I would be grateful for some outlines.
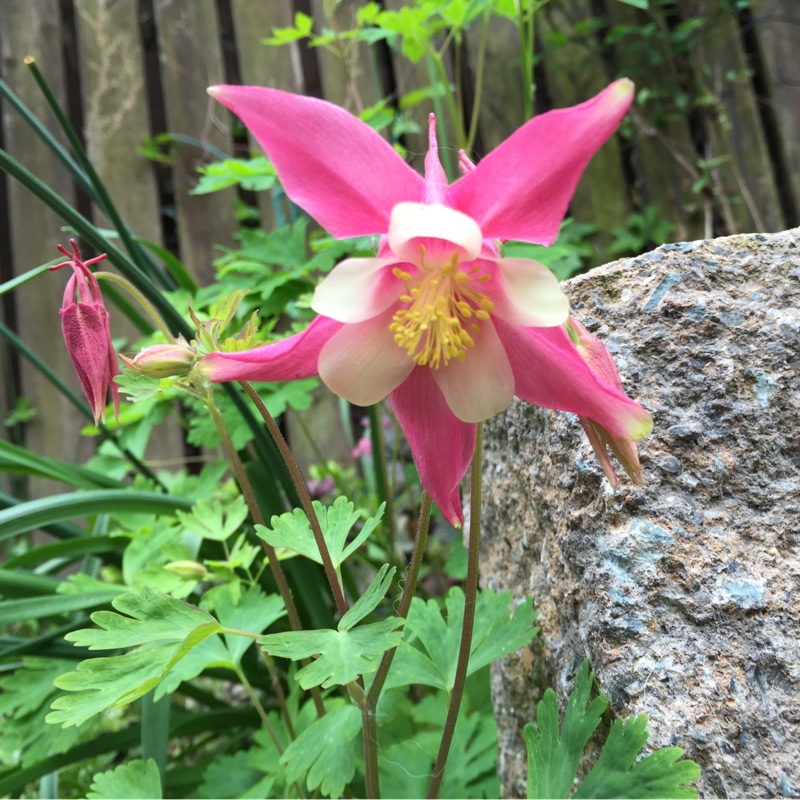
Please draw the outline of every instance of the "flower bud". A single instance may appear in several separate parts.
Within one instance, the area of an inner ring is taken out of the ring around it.
[[[164,569],[168,570],[184,580],[192,580],[199,581],[204,579],[208,576],[208,572],[204,566],[197,562],[187,560],[185,561],[177,561],[168,563],[164,565]]]
[[[132,359],[122,357],[126,364],[131,368],[149,377],[159,378],[188,375],[195,363],[196,357],[195,351],[181,338],[175,343],[154,345],[145,348]]]

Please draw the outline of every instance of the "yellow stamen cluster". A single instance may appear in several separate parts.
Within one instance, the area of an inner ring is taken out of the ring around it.
[[[494,308],[492,302],[484,295],[474,290],[471,286],[489,281],[492,276],[481,273],[477,265],[467,272],[458,271],[458,256],[454,255],[449,263],[433,268],[426,268],[424,261],[425,250],[421,247],[420,275],[414,276],[397,267],[392,273],[405,284],[407,293],[399,299],[408,306],[397,311],[390,326],[396,341],[416,363],[436,369],[454,359],[464,362],[467,350],[476,344],[468,329],[474,334],[481,332],[479,322],[488,320]]]

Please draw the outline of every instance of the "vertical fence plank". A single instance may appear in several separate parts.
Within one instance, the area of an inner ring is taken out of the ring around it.
[[[763,62],[764,74],[760,76],[769,94],[771,134],[784,162],[784,174],[776,174],[775,179],[787,185],[789,196],[784,203],[786,215],[794,218],[785,220],[788,225],[800,224],[800,110],[800,22],[796,0],[753,0],[752,5],[756,38]]]
[[[223,82],[220,42],[213,0],[194,0],[190,4],[179,0],[156,0],[155,7],[162,66],[168,126],[171,133],[194,138],[201,144],[228,154],[232,151],[227,122],[217,103],[206,94],[206,87]],[[231,246],[236,228],[234,197],[234,188],[211,194],[194,196],[189,193],[197,182],[197,166],[217,158],[205,149],[187,144],[180,144],[173,168],[177,222],[182,259],[192,274],[202,283],[212,282],[214,275],[213,260],[219,256],[216,245]]]
[[[161,245],[159,202],[154,171],[151,163],[136,151],[149,133],[147,99],[142,65],[143,59],[138,31],[136,3],[110,3],[105,0],[76,0],[77,23],[80,41],[86,142],[89,155],[119,212],[136,234]],[[108,221],[98,217],[98,224],[107,226]]]
[[[598,54],[594,40],[590,37],[582,41],[572,34],[578,28],[586,29],[592,14],[587,0],[577,0],[568,6],[560,5],[547,5],[540,17],[539,27],[546,41],[549,37],[568,42],[556,48],[546,56],[545,69],[549,94],[557,107],[573,105],[588,99],[603,89],[611,81],[606,66]],[[622,225],[630,212],[628,193],[623,170],[618,137],[614,137],[600,149],[587,167],[577,187],[570,206],[570,213],[578,222],[594,224],[598,231],[591,239],[598,251],[593,263],[600,264],[608,260],[607,249],[612,240],[611,229],[615,226]]]
[[[24,56],[33,55],[58,98],[64,100],[63,69],[61,61],[61,32],[58,17],[50,0],[0,2],[0,26],[4,79],[51,131],[56,127],[47,106],[22,61]],[[34,368],[25,362],[22,369],[22,392],[38,413],[24,428],[26,446],[34,452],[64,459],[82,461],[90,455],[94,444],[79,434],[85,420],[63,396]],[[80,389],[62,339],[58,314],[67,273],[44,275],[16,290],[14,296],[17,318],[17,334],[65,380],[80,394]],[[9,179],[8,194],[12,234],[11,248],[15,274],[21,274],[57,256],[55,245],[69,238],[61,229],[63,222],[20,184]],[[5,109],[3,122],[6,147],[9,153],[65,198],[72,199],[73,185],[65,171],[46,147],[11,109]],[[50,482],[32,478],[29,485],[31,496],[42,496],[57,491]]]
[[[523,93],[519,33],[515,24],[505,19],[493,18],[489,21],[485,49],[485,61],[483,67],[484,83],[480,97],[475,97],[475,102],[479,104],[479,130],[483,151],[476,154],[479,158],[493,149],[524,123]],[[479,20],[468,29],[465,38],[467,42],[471,72],[474,82],[478,74],[483,23]]]
[[[262,40],[271,37],[274,28],[289,27],[294,22],[290,3],[274,3],[266,4],[254,3],[250,0],[232,0],[231,6],[236,38],[236,45],[243,83],[263,86],[303,94],[304,82],[298,44],[294,42],[281,46],[270,46],[263,44]],[[272,192],[261,192],[258,199],[262,228],[272,231],[277,225]],[[250,136],[251,153],[261,152],[259,147]]]
[[[371,48],[365,43],[341,38],[331,43],[330,48],[318,48],[324,98],[356,114],[375,104],[381,97]],[[324,26],[336,32],[347,30],[355,27],[357,10],[361,4],[358,0],[344,0],[334,9],[330,18],[326,18],[324,0],[313,0],[312,8],[317,30]]]
[[[708,143],[707,160],[719,156],[728,156],[728,160],[713,170],[716,204],[727,229],[724,233],[779,230],[783,225],[783,216],[780,209],[768,154],[742,48],[739,27],[731,13],[725,12],[713,21],[693,54],[693,71],[703,97]],[[684,2],[682,6],[687,17],[694,13],[691,5]]]
[[[634,201],[637,210],[644,212],[650,207],[656,208],[658,218],[670,220],[675,226],[673,240],[695,240],[703,236],[703,203],[691,188],[696,176],[697,155],[692,144],[685,115],[678,115],[657,99],[644,104],[635,103],[629,114],[632,131],[632,160],[635,172]],[[651,36],[645,41],[643,32],[651,20],[647,14],[626,4],[614,1],[607,3],[607,19],[614,43],[609,51],[617,65],[617,74],[609,77],[629,77],[635,82],[638,93],[649,93],[656,96],[664,80],[674,80],[675,69],[671,62],[673,57],[661,36]]]
[[[160,245],[162,241],[159,200],[154,165],[136,150],[149,134],[148,101],[142,65],[144,61],[138,29],[137,7],[135,3],[110,3],[106,0],[76,0],[76,19],[81,48],[82,88],[87,150],[93,164],[120,214],[136,235]],[[183,431],[177,424],[162,422],[157,436],[151,436],[146,452],[147,460],[155,464],[174,461],[183,451]],[[112,312],[112,335],[125,337],[128,352],[139,337],[137,330]],[[97,225],[108,226],[108,221],[97,211]]]

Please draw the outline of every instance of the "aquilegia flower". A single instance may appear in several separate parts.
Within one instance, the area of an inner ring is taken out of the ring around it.
[[[507,408],[514,395],[536,405],[570,411],[597,422],[612,436],[636,441],[652,427],[649,414],[587,365],[567,334],[568,303],[549,269],[528,259],[502,257],[496,240],[516,239],[551,245],[583,168],[624,116],[634,96],[631,81],[621,79],[578,107],[553,111],[532,119],[475,166],[461,153],[460,164],[465,176],[449,186],[438,156],[433,115],[424,178],[410,168],[380,135],[341,108],[321,100],[258,87],[218,86],[208,91],[241,118],[271,158],[287,195],[337,238],[381,234],[377,258],[352,258],[341,262],[317,288],[311,305],[319,315],[301,334],[250,351],[209,354],[198,367],[212,382],[245,379],[271,381],[319,375],[335,393],[360,406],[388,397],[409,442],[423,486],[451,524],[463,521],[458,485],[474,453],[476,424]]]
[[[68,260],[50,268],[56,270],[66,266],[72,267],[73,273],[66,286],[60,312],[63,333],[67,349],[97,424],[104,415],[108,391],[110,391],[116,417],[119,409],[119,390],[113,379],[119,372],[117,357],[111,341],[109,318],[97,281],[89,266],[106,258],[105,253],[83,262],[76,240],[71,238],[72,253],[59,244],[58,249]]]
[[[602,424],[584,416],[579,416],[579,420],[600,463],[608,480],[616,491],[618,480],[608,455],[608,449],[612,451],[622,465],[633,482],[640,485],[644,482],[635,442],[628,436],[613,436]],[[583,325],[571,316],[567,325],[573,339],[577,339],[576,349],[593,373],[610,385],[622,391],[623,387],[615,364],[609,352],[600,340],[591,336]]]

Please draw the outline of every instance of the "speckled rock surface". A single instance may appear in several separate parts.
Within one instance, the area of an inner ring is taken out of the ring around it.
[[[773,235],[743,235],[692,244],[669,245],[647,255],[610,264],[565,284],[575,314],[614,354],[627,392],[652,412],[656,429],[639,446],[647,486],[635,490],[623,476],[618,494],[611,491],[575,418],[519,403],[487,425],[481,585],[535,597],[542,633],[533,647],[494,665],[493,689],[500,736],[500,774],[505,796],[525,796],[526,763],[522,727],[531,720],[543,686],[554,685],[563,703],[579,661],[588,656],[615,713],[624,716],[645,712],[650,716],[651,746],[678,745],[702,766],[699,790],[703,797],[798,797],[800,788],[800,229]]]

